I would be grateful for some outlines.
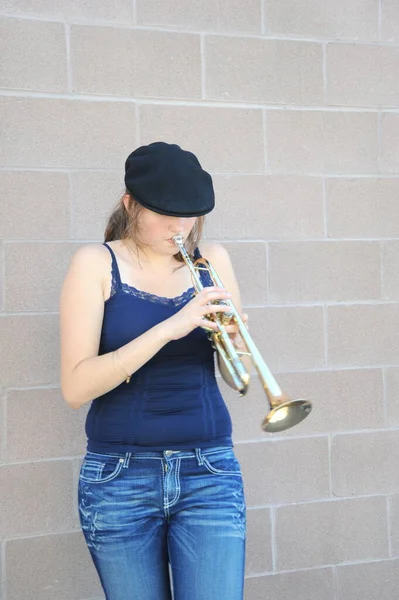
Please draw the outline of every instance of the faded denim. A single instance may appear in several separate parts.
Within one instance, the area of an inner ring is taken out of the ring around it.
[[[81,468],[79,484],[79,510],[82,529],[105,593],[107,600],[217,600],[243,600],[246,518],[242,476],[239,464],[231,447],[216,447],[202,450],[103,454],[87,453]]]

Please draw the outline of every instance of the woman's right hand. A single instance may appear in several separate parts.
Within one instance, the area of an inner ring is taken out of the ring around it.
[[[202,290],[185,306],[176,314],[164,321],[164,324],[167,329],[167,337],[169,341],[176,340],[188,335],[191,331],[198,327],[205,327],[217,331],[218,327],[215,322],[207,319],[204,315],[214,314],[220,312],[230,312],[232,307],[218,304],[210,304],[210,302],[228,300],[231,298],[231,294],[227,293],[225,289],[218,287],[207,287]]]

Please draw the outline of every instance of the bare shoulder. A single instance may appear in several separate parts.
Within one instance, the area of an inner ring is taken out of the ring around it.
[[[206,240],[205,242],[200,243],[199,248],[201,255],[209,261],[215,269],[226,288],[231,292],[233,288],[238,289],[234,270],[228,251],[222,244]]]
[[[84,277],[91,281],[95,279],[101,281],[107,276],[110,270],[111,258],[109,250],[102,243],[90,243],[79,247],[72,256],[69,267],[68,275],[75,274],[80,277]]]
[[[99,243],[90,243],[79,247],[72,256],[71,265],[73,265],[83,269],[95,269],[100,268],[110,260],[110,253],[104,245]]]
[[[200,252],[203,257],[207,259],[211,262],[230,262],[230,258],[227,250],[222,244],[208,240],[200,241],[199,248]]]
[[[223,285],[232,295],[232,299],[235,305],[240,311],[242,310],[240,292],[239,287],[230,257],[228,251],[222,244],[206,240],[205,242],[200,244],[199,247],[201,254],[204,258],[208,259],[216,271]]]
[[[79,247],[72,256],[62,289],[62,296],[71,294],[75,294],[77,290],[98,289],[104,296],[104,287],[107,280],[110,279],[109,275],[111,268],[111,257],[107,248],[100,243],[89,243]]]

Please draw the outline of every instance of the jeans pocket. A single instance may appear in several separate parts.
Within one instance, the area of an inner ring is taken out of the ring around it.
[[[225,452],[206,455],[202,456],[204,466],[209,472],[218,475],[229,475],[242,476],[242,474],[239,462],[232,449]]]
[[[116,456],[108,456],[102,455],[95,458],[91,455],[86,455],[82,463],[80,471],[80,480],[89,483],[104,483],[112,480],[116,478],[122,470],[124,459]]]

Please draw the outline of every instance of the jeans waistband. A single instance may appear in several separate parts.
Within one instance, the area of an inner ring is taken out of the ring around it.
[[[233,446],[218,446],[203,449],[197,448],[190,450],[174,450],[152,451],[129,452],[123,453],[97,453],[89,451],[87,453],[88,456],[93,456],[101,458],[113,457],[123,459],[126,466],[131,460],[138,459],[147,459],[170,460],[176,458],[183,459],[192,458],[196,458],[199,464],[202,464],[202,456],[206,456],[208,455],[222,453],[233,449]]]

